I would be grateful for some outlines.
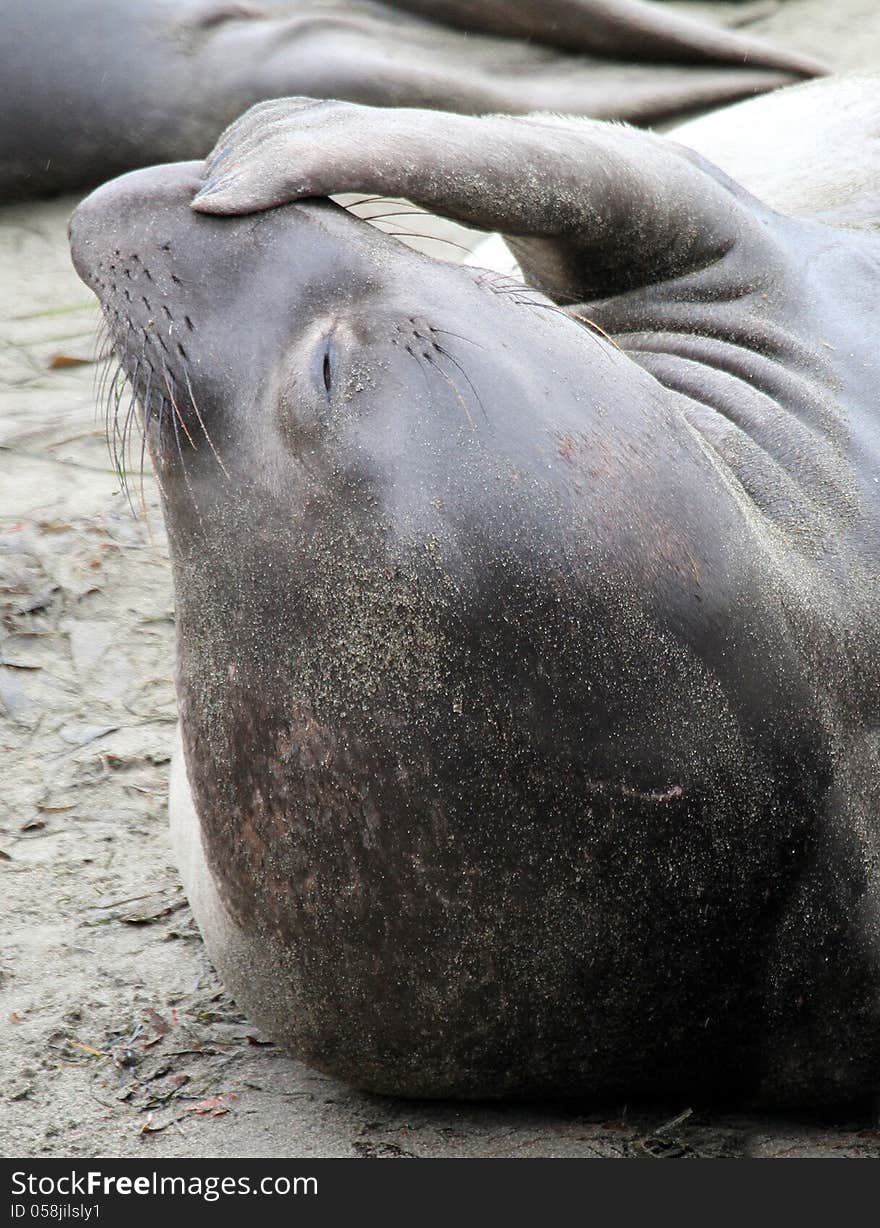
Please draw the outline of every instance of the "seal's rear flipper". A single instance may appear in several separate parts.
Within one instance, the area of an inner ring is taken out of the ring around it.
[[[699,155],[664,138],[621,126],[586,120],[498,116],[476,118],[418,110],[373,108],[303,99],[282,99],[255,107],[225,132],[208,162],[205,182],[192,207],[207,213],[236,214],[254,212],[303,197],[354,191],[406,198],[470,226],[502,233],[510,242],[530,281],[561,302],[598,299],[683,276],[715,264],[735,248],[748,262],[766,262],[770,250],[769,211]]]
[[[242,14],[213,22],[203,20],[197,44],[198,76],[211,84],[216,114],[233,116],[261,100],[296,95],[347,100],[375,106],[414,106],[469,114],[551,112],[650,123],[730,102],[784,85],[807,70],[798,60],[760,46],[761,54],[750,55],[744,47],[731,54],[706,54],[685,70],[678,64],[658,62],[657,56],[628,58],[623,39],[614,58],[561,49],[542,36],[549,27],[544,14],[534,19],[536,35],[523,40],[469,32],[402,15],[386,6],[320,9],[289,3],[280,15]],[[712,43],[715,30],[692,23]]]
[[[759,39],[716,26],[643,0],[542,0],[538,5],[532,0],[390,0],[395,6],[468,30],[532,40],[567,51],[615,57],[678,62],[723,63],[768,67],[810,76],[824,73],[826,68],[810,57],[772,47]]]

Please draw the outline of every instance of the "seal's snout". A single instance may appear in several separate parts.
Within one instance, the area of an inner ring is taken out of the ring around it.
[[[254,217],[219,218],[196,213],[189,205],[203,178],[203,163],[192,162],[153,167],[125,175],[102,186],[81,203],[68,224],[72,259],[79,276],[98,297],[114,354],[130,385],[154,462],[161,466],[166,491],[171,491],[176,472],[190,485],[202,466],[227,470],[219,451],[234,438],[241,457],[241,441],[253,428],[253,417],[237,407],[254,404],[255,390],[271,383],[271,373],[287,359],[313,331],[329,328],[319,316],[349,291],[353,259],[345,242],[355,235],[378,235],[328,202],[300,203]],[[316,394],[327,400],[332,386],[335,350],[331,344],[321,355]],[[297,413],[312,394],[302,393],[309,375],[295,379]]]
[[[70,219],[69,230],[72,260],[79,275],[98,297],[117,353],[130,376],[135,364],[150,365],[165,379],[185,355],[184,334],[192,329],[193,271],[200,254],[188,204],[199,183],[202,163],[186,163],[155,167],[125,175],[99,188],[83,201]]]
[[[175,455],[181,445],[196,454],[199,433],[206,438],[207,430],[197,402],[206,403],[199,385],[199,326],[206,317],[205,287],[211,283],[211,248],[216,225],[204,227],[204,219],[195,219],[188,205],[200,181],[202,163],[185,163],[150,168],[115,179],[86,197],[69,222],[71,256],[78,274],[98,297],[114,352],[141,412],[144,429],[155,463],[167,458],[169,440]],[[222,242],[217,255],[221,263],[228,249]],[[187,466],[191,471],[194,457],[187,456]]]
[[[186,162],[152,167],[119,177],[100,187],[83,200],[71,217],[68,229],[72,259],[78,275],[95,290],[95,267],[98,260],[121,245],[131,246],[131,235],[137,233],[147,241],[158,238],[158,230],[172,216],[186,207],[201,185],[204,165],[200,162]]]

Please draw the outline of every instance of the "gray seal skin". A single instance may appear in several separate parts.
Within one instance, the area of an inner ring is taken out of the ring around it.
[[[307,1063],[370,1091],[424,1097],[666,1097],[814,1106],[871,1096],[880,1076],[879,786],[880,782],[880,365],[875,338],[880,235],[772,211],[704,158],[668,139],[598,122],[469,117],[285,99],[258,107],[227,132],[209,163],[149,168],[103,186],[79,207],[70,223],[74,264],[98,296],[142,408],[170,537],[176,598],[182,751],[172,779],[172,833],[183,878],[211,957],[238,1002],[267,1033]],[[502,230],[518,255],[527,285],[418,255],[319,197],[344,189],[405,196],[464,222]]]
[[[324,0],[276,0],[265,5],[205,0],[0,0],[0,200],[92,185],[122,171],[153,162],[205,156],[223,128],[256,101],[302,93],[374,104],[424,106],[472,113],[546,110],[630,119],[639,122],[736,99],[818,71],[814,60],[632,0],[555,0],[550,13],[544,0],[511,0],[502,12],[492,0],[401,5],[454,22],[458,29],[422,19],[386,4],[328,3]]]

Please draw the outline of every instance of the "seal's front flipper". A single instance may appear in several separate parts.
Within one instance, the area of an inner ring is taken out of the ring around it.
[[[470,226],[505,234],[532,282],[561,302],[598,299],[685,275],[714,264],[735,247],[752,261],[766,261],[772,240],[768,211],[699,155],[659,136],[596,121],[500,116],[477,118],[417,110],[373,108],[304,99],[282,99],[255,107],[227,130],[207,163],[205,182],[192,207],[206,213],[239,214],[257,211],[300,198],[354,191],[406,198]]]
[[[721,63],[767,67],[809,76],[823,73],[825,68],[812,58],[773,47],[756,38],[727,30],[643,0],[520,0],[388,0],[397,7],[468,30],[531,40],[566,51],[624,58],[678,62]]]

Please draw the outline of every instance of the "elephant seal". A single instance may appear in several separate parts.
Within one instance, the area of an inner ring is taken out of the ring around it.
[[[808,57],[774,49],[751,37],[671,14],[639,0],[552,0],[497,1],[399,0],[398,6],[333,0],[274,0],[264,5],[215,0],[42,0],[3,0],[0,48],[0,200],[87,186],[146,163],[204,156],[226,124],[261,99],[300,93],[376,104],[425,106],[464,112],[548,110],[643,121],[726,102],[820,70]],[[458,30],[407,13],[402,8],[454,22]]]
[[[872,1096],[880,1078],[880,419],[880,359],[874,339],[880,234],[776,213],[684,145],[613,124],[506,117],[480,118],[287,99],[255,108],[225,135],[210,161],[136,171],[96,191],[71,220],[73,262],[99,300],[141,407],[169,530],[176,597],[182,750],[172,787],[172,827],[184,881],[211,956],[236,999],[267,1033],[307,1063],[370,1091],[423,1097],[699,1097],[766,1105],[820,1105]],[[349,188],[405,196],[459,220],[504,232],[524,268],[525,284],[418,255],[320,197]]]

